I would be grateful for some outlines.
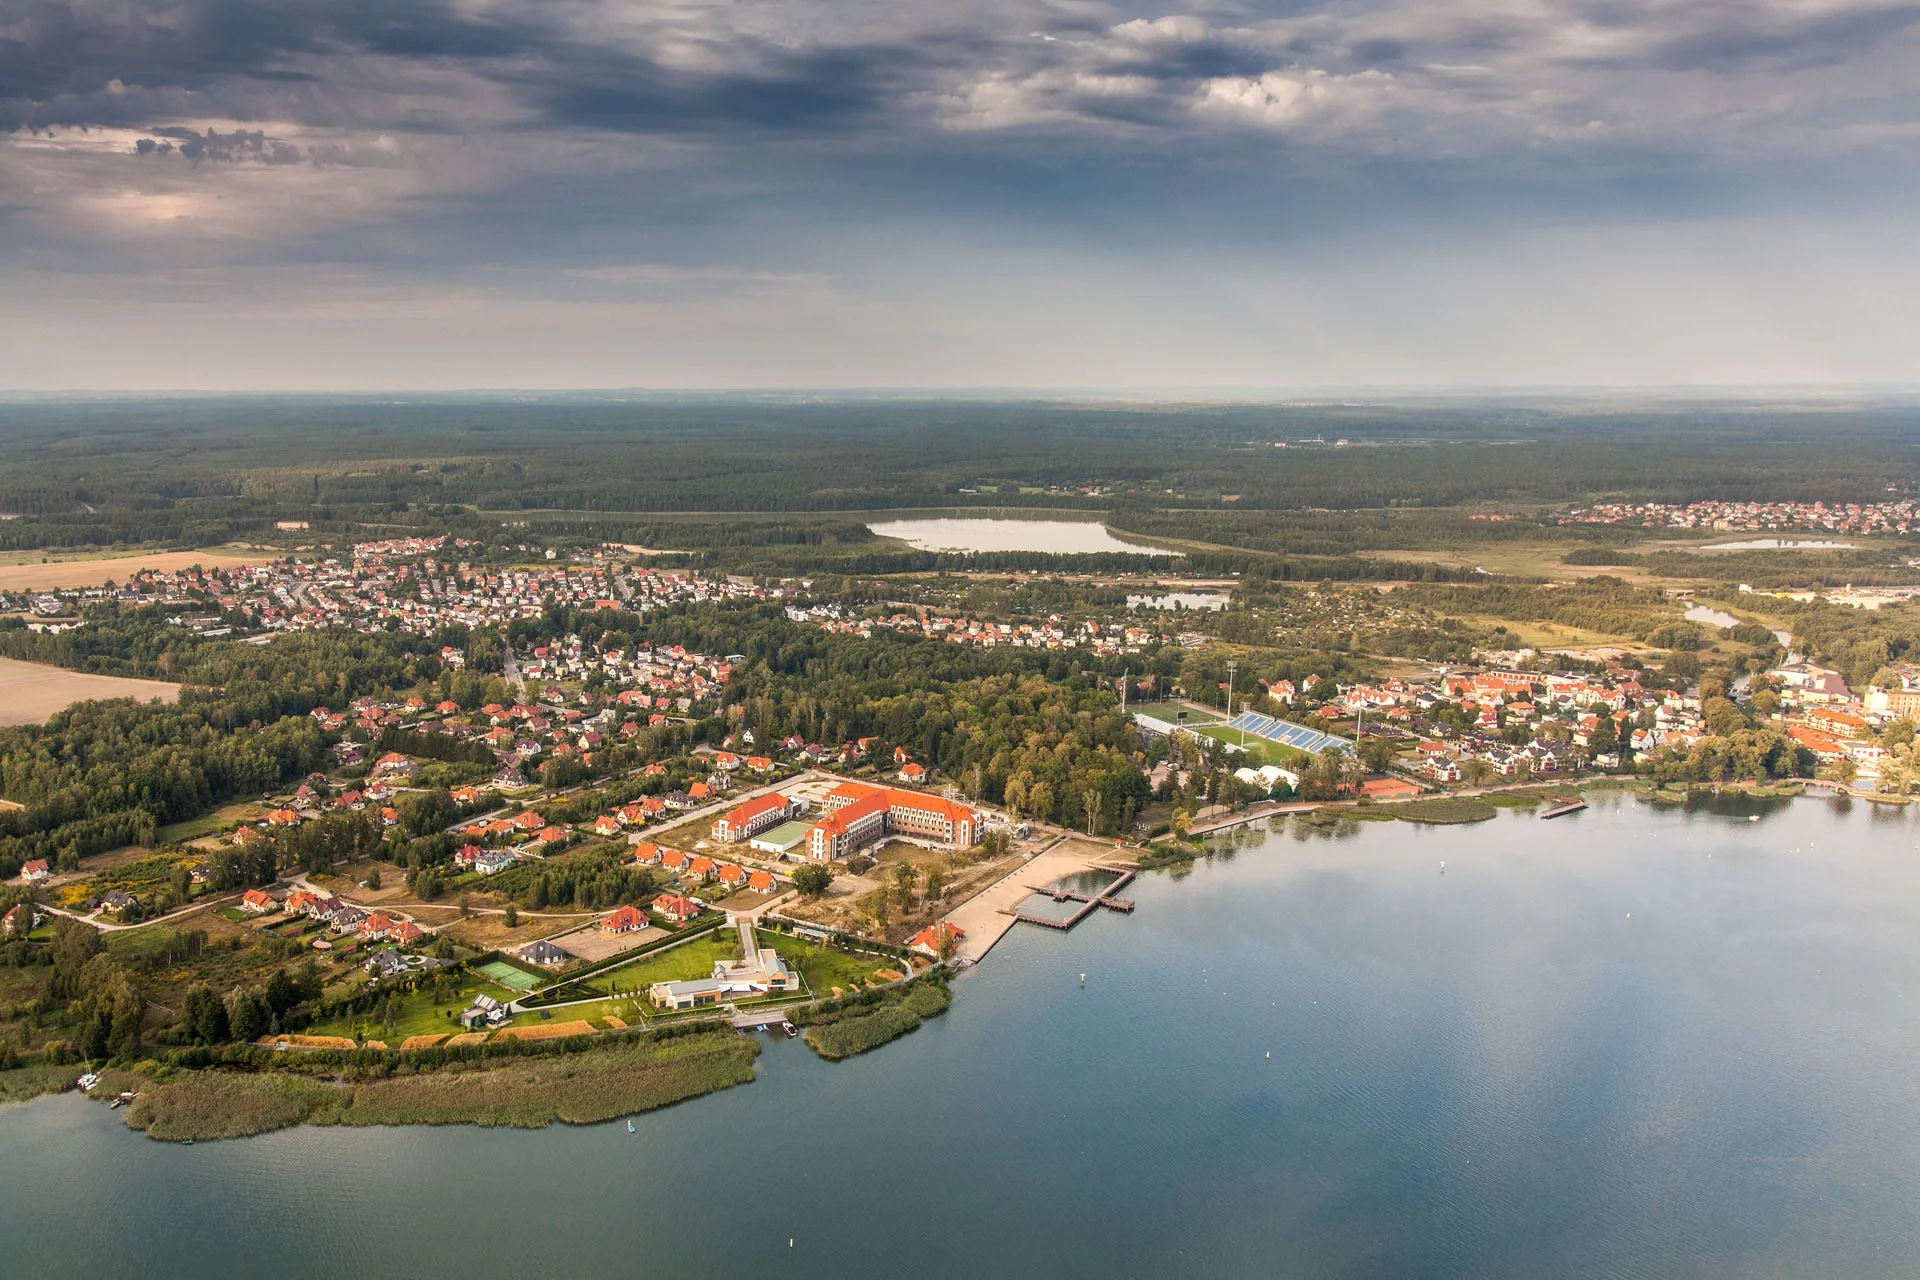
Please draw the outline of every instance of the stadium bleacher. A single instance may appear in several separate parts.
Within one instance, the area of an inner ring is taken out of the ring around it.
[[[1229,726],[1288,747],[1317,754],[1328,750],[1341,751],[1349,749],[1352,744],[1346,739],[1273,717],[1250,711],[1241,713],[1228,722]]]

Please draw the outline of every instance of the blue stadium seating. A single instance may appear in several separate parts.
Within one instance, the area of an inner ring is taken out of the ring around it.
[[[1228,722],[1229,726],[1289,747],[1318,754],[1328,750],[1342,751],[1350,748],[1351,744],[1345,739],[1273,717],[1250,711],[1241,713]]]

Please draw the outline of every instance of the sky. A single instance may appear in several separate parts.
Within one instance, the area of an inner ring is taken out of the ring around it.
[[[1104,0],[0,0],[0,390],[878,387],[1147,389],[1920,383],[1920,3],[1850,0],[1279,0],[1158,7]]]

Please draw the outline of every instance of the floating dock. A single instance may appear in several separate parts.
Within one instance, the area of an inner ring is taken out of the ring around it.
[[[1114,896],[1117,891],[1129,885],[1138,874],[1137,869],[1124,867],[1096,866],[1093,870],[1112,873],[1117,877],[1098,893],[1087,893],[1055,887],[1025,886],[1034,894],[1050,897],[1056,902],[1078,902],[1081,906],[1065,919],[1057,919],[1014,910],[1006,911],[1013,919],[1062,931],[1070,930],[1097,909],[1103,907],[1122,913],[1130,913],[1135,905],[1133,900]]]
[[[1537,815],[1541,820],[1556,818],[1586,809],[1588,804],[1582,799],[1577,799],[1570,802],[1544,810]]]

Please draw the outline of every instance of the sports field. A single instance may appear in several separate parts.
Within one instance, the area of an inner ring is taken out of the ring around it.
[[[508,988],[518,991],[530,991],[542,984],[544,980],[504,962],[496,960],[478,967],[477,972]]]

